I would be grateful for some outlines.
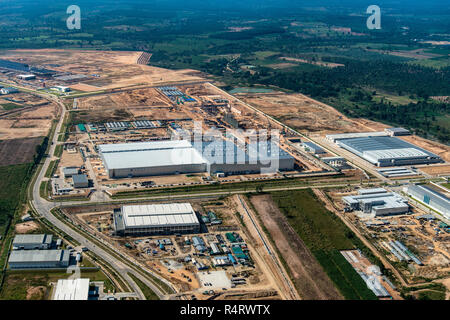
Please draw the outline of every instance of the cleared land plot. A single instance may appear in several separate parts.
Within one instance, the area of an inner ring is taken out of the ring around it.
[[[78,84],[88,85],[87,91],[92,91],[92,87],[98,87],[99,90],[137,86],[151,85],[159,83],[165,83],[183,81],[193,81],[204,80],[199,76],[199,72],[191,69],[177,70],[170,70],[144,65],[140,65],[136,63],[142,52],[120,51],[74,50],[46,49],[31,50],[27,49],[22,50],[11,50],[3,52],[2,58],[32,65],[44,65],[48,64],[53,65],[57,60],[58,66],[52,66],[51,69],[61,72],[69,72],[75,74],[84,74],[90,78],[79,82],[68,84],[75,89],[83,89],[83,86],[78,86]],[[93,74],[99,75],[99,77],[92,77]]]
[[[334,133],[353,132],[357,132],[378,130],[386,126],[362,119],[352,119],[348,118],[330,106],[324,104],[300,94],[291,94],[279,93],[277,94],[239,94],[235,96],[247,103],[272,116],[282,122],[292,127],[304,132],[323,134]]]
[[[0,166],[5,166],[9,165],[27,163],[33,161],[33,157],[36,151],[36,146],[42,143],[43,137],[38,137],[34,138],[17,139],[1,140],[0,143]]]
[[[289,268],[296,286],[301,296],[305,299],[343,299],[310,251],[289,224],[286,219],[272,200],[270,195],[251,196],[251,202],[259,214],[265,226]]]
[[[287,192],[276,192],[272,194],[272,198],[289,223],[293,230],[294,229],[334,283],[341,293],[347,299],[376,299],[375,295],[368,288],[364,282],[340,253],[339,250],[360,248],[365,254],[368,250],[352,231],[346,227],[344,223],[336,216],[327,210],[310,189]]]

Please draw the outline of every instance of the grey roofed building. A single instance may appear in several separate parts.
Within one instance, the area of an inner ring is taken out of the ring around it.
[[[410,131],[404,128],[387,128],[386,127],[385,132],[392,136],[400,136],[409,135],[411,134]]]
[[[200,228],[200,223],[195,212],[189,203],[174,203],[170,204],[140,205],[125,205],[119,210],[115,210],[114,215],[114,227],[117,234],[125,235],[140,234],[159,234],[182,233],[192,233],[199,232]]]
[[[209,173],[214,173],[218,172],[235,174],[244,173],[260,173],[265,169],[274,171],[281,170],[292,170],[294,167],[294,159],[291,155],[274,143],[266,142],[254,143],[246,144],[245,147],[239,146],[232,142],[221,139],[215,139],[211,142],[194,142],[194,146],[207,162],[207,169]]]
[[[77,167],[66,167],[62,169],[64,170],[63,171],[64,177],[72,177],[74,175],[79,174],[79,168]]]
[[[77,174],[72,176],[74,189],[75,188],[87,188],[89,185],[88,179],[86,175],[84,174]]]
[[[380,167],[404,165],[427,164],[443,162],[440,157],[432,153],[398,138],[386,136],[371,136],[369,137],[342,139],[336,140],[336,143],[341,147],[353,153],[375,165]]]
[[[444,216],[445,218],[450,219],[450,199],[443,194],[434,190],[429,187],[425,185],[416,185],[412,184],[407,187],[406,191],[408,195],[417,200],[430,207]]]
[[[8,261],[10,269],[49,268],[64,268],[69,265],[70,257],[70,252],[67,250],[13,250],[11,253]]]
[[[27,250],[44,249],[50,249],[53,239],[53,235],[45,234],[25,234],[23,235],[16,235],[13,241],[13,250],[19,250],[23,249]]]
[[[322,148],[316,144],[311,142],[306,141],[302,143],[302,144],[305,149],[309,149],[312,153],[317,154],[322,154],[327,152]]]
[[[353,210],[360,210],[364,213],[369,214],[375,214],[375,216],[391,215],[396,214],[401,214],[409,212],[409,207],[406,200],[398,194],[393,192],[388,192],[384,189],[379,188],[375,189],[363,189],[359,190],[359,195],[351,196],[346,196],[342,198],[343,202]]]

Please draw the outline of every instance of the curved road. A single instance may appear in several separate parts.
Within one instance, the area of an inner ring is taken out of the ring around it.
[[[46,219],[52,224],[77,241],[105,261],[124,278],[129,285],[136,293],[141,300],[145,300],[145,296],[136,283],[129,277],[128,272],[134,275],[143,282],[157,294],[160,299],[165,299],[165,294],[161,290],[135,270],[122,262],[100,247],[84,237],[84,236],[62,222],[51,213],[52,209],[57,207],[57,205],[40,197],[40,185],[44,178],[47,169],[51,160],[51,155],[46,159],[32,187],[32,199],[30,203],[37,213]],[[46,97],[57,103],[61,108],[62,112],[54,133],[49,142],[52,144],[49,151],[49,155],[53,154],[56,146],[58,143],[57,138],[66,114],[66,110],[64,104],[56,98],[47,95]],[[154,276],[167,283],[167,281],[154,274]]]

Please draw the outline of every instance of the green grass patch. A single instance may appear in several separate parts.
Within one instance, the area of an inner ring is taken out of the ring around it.
[[[54,174],[59,162],[59,160],[52,160],[49,165],[46,171],[45,176],[45,177],[50,178],[54,175],[52,174]]]
[[[54,154],[55,157],[61,157],[63,152],[63,145],[61,144],[59,145],[58,145],[55,147]]]
[[[148,286],[135,276],[133,274],[129,273],[128,274],[139,287],[143,293],[147,300],[159,300],[159,298]]]
[[[320,201],[316,197],[311,189],[277,192],[272,193],[273,199],[283,213],[287,218],[290,224],[311,251],[343,296],[347,299],[368,300],[376,299],[376,297],[362,279],[340,253],[339,251],[359,248],[371,259],[373,256],[370,251],[344,223],[335,215],[327,210]],[[376,260],[377,264],[382,264]]]
[[[14,103],[4,103],[6,104],[1,104],[1,107],[5,110],[7,111],[16,109],[21,108],[22,108],[22,106]]]
[[[1,166],[0,169],[0,235],[4,235],[7,226],[13,218],[15,210],[24,197],[26,190],[26,184],[31,174],[33,164],[18,164],[20,165]]]

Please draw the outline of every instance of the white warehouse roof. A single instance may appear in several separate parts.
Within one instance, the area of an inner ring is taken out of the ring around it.
[[[131,205],[122,207],[122,212],[125,228],[142,228],[156,226],[162,227],[167,226],[186,225],[199,224],[198,219],[190,203],[174,203],[170,204],[140,205]]]
[[[202,157],[192,146],[190,142],[183,140],[177,140],[175,141],[147,142],[142,143],[116,144],[100,145],[99,149],[104,160],[105,164],[108,169],[119,169],[136,168],[169,166],[195,164],[205,164],[206,162]]]
[[[89,287],[90,279],[61,279],[58,280],[53,300],[88,300],[89,291]]]

